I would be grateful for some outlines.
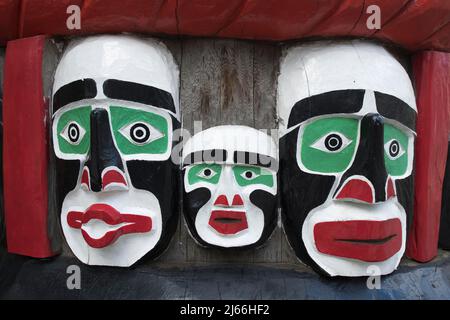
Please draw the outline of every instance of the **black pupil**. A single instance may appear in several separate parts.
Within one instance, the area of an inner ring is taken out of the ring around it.
[[[76,124],[72,123],[71,125],[70,123],[68,130],[69,138],[71,142],[76,142],[78,139],[80,134],[78,126]]]
[[[150,132],[149,128],[145,125],[141,123],[137,123],[132,126],[130,132],[131,130],[131,137],[135,142],[142,143],[146,142],[149,138],[150,136]]]
[[[246,171],[245,174],[246,178],[252,178],[253,174],[251,171]]]
[[[342,147],[343,141],[342,143],[342,139],[339,135],[335,134],[331,134],[327,136],[325,140],[325,146],[328,150],[332,151],[336,151],[338,150]]]
[[[398,141],[394,140],[395,141],[392,141],[389,148],[389,152],[391,157],[396,157],[399,153],[400,150]]]
[[[212,173],[213,172],[209,169],[205,169],[204,171],[204,175],[207,177],[209,177]]]

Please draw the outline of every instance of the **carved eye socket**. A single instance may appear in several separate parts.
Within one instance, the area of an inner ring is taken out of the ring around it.
[[[154,141],[163,137],[165,135],[149,124],[144,122],[134,122],[123,127],[118,131],[132,143],[138,145],[144,145]]]
[[[394,139],[392,139],[385,143],[384,148],[386,153],[391,160],[395,160],[402,156],[405,152],[398,140]]]
[[[64,138],[67,142],[73,145],[77,145],[80,143],[84,136],[86,132],[86,130],[80,125],[75,121],[71,121],[64,127],[60,134],[60,136]]]
[[[208,167],[206,167],[197,173],[197,176],[204,179],[210,179],[214,177],[217,173],[217,172],[212,169]]]
[[[258,177],[260,175],[255,172],[251,170],[247,170],[245,171],[240,174],[242,178],[244,178],[246,180],[252,180]]]
[[[346,148],[346,147],[353,142],[342,134],[338,132],[332,132],[323,136],[311,145],[311,147],[322,151],[330,153],[334,153],[339,152]]]

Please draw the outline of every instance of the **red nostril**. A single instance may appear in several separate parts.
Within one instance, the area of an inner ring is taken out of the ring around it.
[[[105,169],[105,170],[102,174],[102,188],[104,191],[118,188],[119,189],[127,189],[127,183],[124,175],[119,169],[115,168],[108,168],[110,169]]]
[[[386,188],[386,200],[387,200],[396,196],[396,192],[395,189],[394,184],[391,178],[388,178]]]
[[[347,180],[341,188],[335,197],[335,199],[357,200],[368,203],[374,203],[374,195],[373,188],[370,183],[370,182],[355,178],[350,178],[352,179]]]
[[[84,167],[83,170],[81,180],[81,186],[87,189],[88,191],[90,188],[90,178],[89,171],[87,167]]]
[[[224,195],[219,195],[216,200],[215,199],[214,205],[219,206],[229,206],[228,200],[226,196]]]
[[[243,201],[241,196],[237,194],[235,195],[234,195],[233,199],[232,206],[243,206]]]

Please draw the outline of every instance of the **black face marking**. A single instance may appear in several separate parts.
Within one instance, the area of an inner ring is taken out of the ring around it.
[[[414,131],[416,126],[416,119],[417,113],[407,104],[405,102],[394,96],[378,92],[374,92],[378,113],[386,118],[395,120],[399,122],[410,129]]]
[[[63,86],[57,90],[53,97],[53,112],[56,112],[60,108],[70,103],[81,100],[86,99],[91,99],[96,97],[97,93],[96,82],[92,79],[84,79],[80,80],[77,80]]]
[[[252,165],[269,168],[273,168],[275,172],[278,168],[278,164],[277,160],[269,156],[261,154],[248,152],[244,151],[235,151],[233,157],[233,162],[237,164],[241,164]]]
[[[273,195],[263,190],[254,190],[250,195],[250,201],[256,206],[262,210],[264,214],[264,228],[260,238],[257,242],[249,246],[257,247],[265,242],[270,236],[276,227],[278,214],[277,216],[277,195]]]
[[[102,185],[102,179],[101,175],[104,169],[110,166],[114,166],[123,171],[123,165],[121,157],[114,144],[111,134],[108,112],[104,109],[94,109],[91,113],[91,137],[89,158],[84,165],[89,168],[90,176],[91,190],[95,192],[101,191]]]
[[[298,101],[293,107],[290,114],[287,128],[292,127],[310,118],[326,114],[349,113],[349,114],[356,113],[362,108],[365,90],[361,90],[342,90],[332,91],[312,96]]]
[[[148,259],[152,259],[162,254],[167,247],[177,227],[180,207],[179,198],[181,182],[180,181],[180,173],[177,166],[173,164],[171,160],[170,159],[163,161],[154,161],[134,160],[126,161],[126,164],[131,182],[136,189],[146,190],[154,194],[158,201],[161,209],[162,225],[161,237],[156,245],[141,261]],[[169,189],[174,192],[168,192]]]
[[[347,179],[348,178],[354,175],[358,175],[366,177],[371,183],[375,190],[375,202],[382,202],[386,200],[386,195],[385,188],[388,175],[386,170],[384,158],[384,125],[383,118],[377,114],[367,114],[361,119],[360,140],[354,160],[351,166],[342,176],[336,192],[338,192]]]
[[[165,109],[171,112],[176,113],[173,97],[170,93],[164,90],[154,87],[132,82],[113,79],[109,79],[104,82],[103,87],[104,94],[107,98],[131,101]]]
[[[280,168],[279,175],[282,182],[280,185],[280,194],[281,202],[283,227],[289,242],[296,254],[302,261],[310,266],[317,272],[326,276],[327,273],[320,268],[308,254],[305,246],[302,240],[302,227],[305,220],[310,211],[324,203],[328,197],[335,180],[334,176],[315,175],[304,172],[299,169],[296,158],[297,147],[298,127],[291,132],[284,136],[280,140]]]
[[[209,149],[211,150],[207,150],[197,151],[189,154],[184,158],[183,165],[185,166],[193,164],[206,162],[223,163],[226,161],[227,157],[228,154],[226,150],[220,149]]]
[[[209,244],[203,240],[199,235],[196,228],[195,224],[195,220],[198,213],[201,208],[209,201],[211,197],[211,193],[209,189],[205,188],[199,188],[187,193],[183,191],[184,196],[183,201],[183,205],[184,209],[183,211],[185,218],[186,223],[192,235],[198,242],[204,246],[209,246]]]

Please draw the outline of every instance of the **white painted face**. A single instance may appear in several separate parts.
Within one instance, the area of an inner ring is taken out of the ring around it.
[[[144,40],[129,36],[96,36],[70,42],[56,70],[53,97],[53,116],[52,135],[55,154],[62,165],[58,167],[62,228],[68,244],[77,258],[85,264],[127,267],[133,264],[145,255],[162,251],[168,243],[164,234],[169,224],[176,224],[177,216],[172,209],[173,200],[163,195],[173,188],[170,179],[161,182],[158,177],[168,177],[173,173],[171,159],[173,128],[180,118],[178,103],[178,70],[171,55],[163,45],[153,40]]]
[[[277,149],[272,139],[262,132],[252,128],[240,126],[219,126],[201,132],[188,141],[183,150],[184,167],[185,217],[192,235],[202,244],[227,248],[234,247],[242,247],[261,243],[270,235],[276,221],[275,204],[276,206],[277,181],[276,177],[277,167],[276,159]]]
[[[290,49],[282,61],[278,87],[278,111],[281,118],[280,134],[281,138],[280,157],[286,159],[286,167],[281,169],[282,192],[285,199],[283,203],[283,214],[292,225],[284,225],[289,241],[298,255],[315,268],[333,276],[368,276],[372,270],[386,275],[396,269],[405,250],[407,218],[412,185],[407,181],[412,173],[414,149],[414,130],[416,107],[414,93],[408,74],[393,56],[380,46],[360,41],[320,42],[303,45]],[[297,199],[305,199],[301,204]]]

